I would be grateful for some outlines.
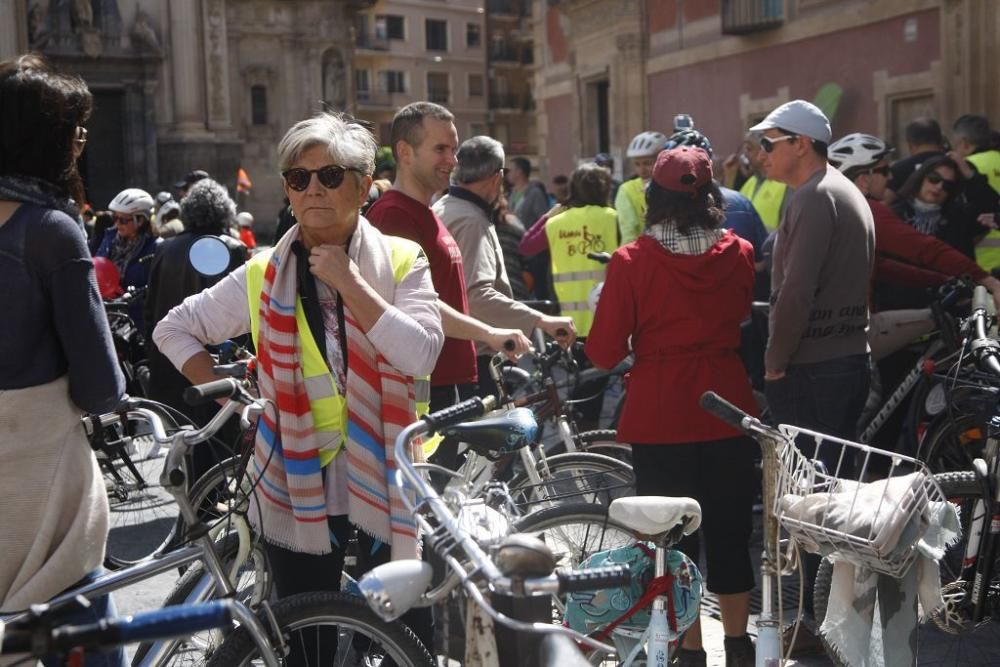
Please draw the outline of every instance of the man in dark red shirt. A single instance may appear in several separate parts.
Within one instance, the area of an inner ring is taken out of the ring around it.
[[[412,240],[420,244],[429,261],[433,283],[439,295],[439,303],[446,340],[431,378],[431,411],[441,409],[472,395],[477,378],[475,349],[471,341],[481,341],[499,351],[508,339],[515,342],[515,356],[525,352],[531,343],[519,330],[494,328],[468,316],[468,306],[461,253],[450,233],[430,208],[434,195],[447,189],[451,172],[457,163],[455,155],[459,143],[451,112],[439,105],[428,102],[417,102],[404,107],[394,117],[391,133],[392,148],[397,164],[397,174],[393,187],[379,198],[366,213],[368,220],[383,232]]]

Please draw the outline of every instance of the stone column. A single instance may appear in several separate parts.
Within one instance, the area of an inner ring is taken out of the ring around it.
[[[0,0],[0,17],[6,17],[0,23],[0,60],[4,60],[20,54],[27,50],[27,33],[26,26],[27,18],[24,0]]]
[[[206,128],[203,75],[204,70],[201,65],[202,57],[202,45],[199,38],[202,15],[199,9],[200,0],[173,0],[169,3],[170,15],[170,57],[172,61],[174,124],[177,133],[202,133]]]
[[[208,105],[208,129],[227,131],[232,129],[230,102],[228,43],[226,24],[226,0],[203,0],[202,9],[204,30],[205,76],[204,83],[206,88]]]

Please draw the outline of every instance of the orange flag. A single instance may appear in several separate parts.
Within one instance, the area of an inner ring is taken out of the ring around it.
[[[249,193],[253,186],[251,179],[245,170],[242,167],[238,169],[237,178],[237,183],[236,188],[238,193]]]

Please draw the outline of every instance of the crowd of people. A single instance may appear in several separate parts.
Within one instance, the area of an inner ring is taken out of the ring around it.
[[[265,541],[278,595],[339,587],[347,542],[355,532],[363,546],[361,568],[418,553],[419,537],[391,479],[394,436],[415,416],[491,390],[487,364],[497,350],[517,359],[537,328],[566,346],[585,340],[583,362],[610,368],[632,353],[635,357],[617,438],[632,445],[639,494],[693,496],[704,510],[702,529],[679,546],[697,562],[704,542],[708,589],[719,595],[728,665],[753,665],[754,647],[746,631],[753,577],[749,549],[754,488],[753,443],[699,410],[700,393],[714,389],[751,414],[757,411],[748,364],[740,357],[741,329],[755,299],[770,301],[769,336],[759,378],[775,419],[853,440],[871,380],[871,363],[927,329],[930,319],[922,288],[969,274],[1000,299],[998,211],[1000,152],[986,118],[967,114],[953,123],[950,146],[936,121],[916,118],[906,129],[909,156],[895,162],[884,139],[854,132],[834,141],[829,120],[818,107],[799,99],[783,104],[750,129],[739,152],[713,164],[712,142],[688,118],[669,135],[653,130],[638,134],[626,150],[634,176],[617,183],[610,155],[600,155],[546,186],[532,178],[532,165],[489,136],[460,139],[448,108],[420,101],[398,110],[390,129],[395,171],[375,181],[377,143],[364,122],[328,111],[293,124],[279,144],[277,167],[288,202],[273,246],[257,249],[249,213],[239,213],[226,188],[198,170],[178,184],[179,198],[129,187],[113,199],[105,212],[77,211],[84,196],[76,162],[85,146],[92,97],[81,80],[59,74],[35,55],[0,63],[0,124],[20,130],[0,136],[0,273],[7,283],[2,305],[19,326],[8,327],[0,388],[0,455],[12,481],[2,492],[6,512],[0,528],[9,552],[0,569],[0,607],[8,609],[42,601],[99,571],[109,512],[100,473],[79,424],[79,413],[109,411],[124,390],[102,305],[94,263],[117,270],[118,290],[145,288],[132,315],[148,342],[152,397],[206,421],[180,400],[185,386],[214,379],[208,347],[242,336],[257,355],[260,392],[278,404],[281,418],[261,417],[250,473],[265,480],[250,518]],[[231,261],[226,273],[208,279],[189,266],[187,249],[203,233],[227,238]],[[705,665],[698,625],[686,634],[675,664]],[[426,609],[403,617],[429,646],[434,622]],[[456,444],[445,441],[434,455],[443,465],[457,466]],[[593,251],[613,254],[607,267],[589,256]],[[550,315],[542,301],[557,302],[560,315]]]

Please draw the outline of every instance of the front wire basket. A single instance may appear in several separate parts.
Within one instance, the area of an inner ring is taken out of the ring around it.
[[[777,476],[773,510],[777,522],[806,550],[849,562],[895,577],[904,574],[917,555],[917,547],[935,512],[946,500],[926,465],[917,459],[785,424],[778,426],[785,440],[777,449]]]

